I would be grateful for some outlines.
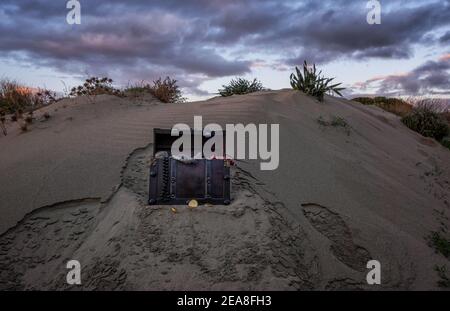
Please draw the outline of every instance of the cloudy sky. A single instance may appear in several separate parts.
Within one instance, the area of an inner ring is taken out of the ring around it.
[[[160,76],[170,76],[177,79],[190,99],[196,99],[212,96],[222,84],[237,76],[260,79],[266,87],[273,89],[289,87],[289,75],[295,66],[306,60],[316,63],[327,75],[335,77],[348,88],[346,95],[369,94],[406,95],[433,94],[450,97],[450,0],[381,0],[382,12],[381,25],[369,25],[366,20],[368,9],[366,0],[299,0],[293,1],[251,0],[150,0],[81,0],[81,25],[69,25],[66,21],[66,0],[0,0],[0,76],[18,80],[31,86],[47,87],[60,91],[64,88],[63,82],[69,87],[77,85],[86,75],[111,76],[119,87],[142,80],[151,81]]]

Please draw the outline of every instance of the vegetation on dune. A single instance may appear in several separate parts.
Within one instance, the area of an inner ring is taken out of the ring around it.
[[[56,100],[56,95],[55,93],[45,89],[33,89],[22,85],[12,80],[4,79],[0,81],[0,111],[3,115],[10,114],[16,115],[13,119],[18,119],[24,113],[52,103]]]
[[[143,81],[139,83],[133,85],[126,88],[125,91],[126,95],[138,96],[141,94],[148,92],[159,100],[164,103],[182,103],[186,101],[182,94],[181,90],[177,84],[177,80],[166,77],[163,81],[161,77],[154,81],[153,80],[153,85],[143,83]]]
[[[232,79],[228,85],[224,85],[218,91],[221,96],[226,97],[234,95],[242,95],[251,93],[265,90],[261,82],[256,79],[252,81],[241,78],[235,78],[237,79]]]
[[[187,100],[182,96],[182,92],[177,84],[177,80],[166,77],[163,81],[161,77],[155,81],[153,81],[153,85],[149,87],[150,93],[162,102],[167,103],[181,103]]]
[[[358,97],[351,100],[367,105],[372,105],[377,106],[387,111],[402,117],[402,122],[408,127],[426,137],[431,137],[437,140],[445,147],[450,149],[450,137],[446,136],[450,134],[450,112],[444,108],[440,100],[436,99],[422,98],[418,100],[413,99],[413,98],[405,100],[397,98],[375,97]]]
[[[442,145],[450,150],[450,138],[444,138],[441,142]]]
[[[6,125],[7,121],[7,115],[10,115],[9,118],[13,123],[23,119],[20,127],[22,131],[26,131],[28,129],[27,124],[31,124],[33,121],[33,111],[39,108],[52,103],[56,101],[56,94],[53,92],[46,89],[35,89],[24,86],[15,81],[4,79],[0,81],[0,128],[4,136],[8,134]],[[28,114],[24,117],[25,112]]]
[[[396,98],[378,97],[370,98],[372,97],[358,97],[353,99],[353,100],[365,105],[373,105],[400,116],[404,116],[409,113],[410,113],[413,108],[411,104],[404,100]]]
[[[428,242],[430,247],[434,248],[436,252],[441,254],[448,259],[450,259],[450,242],[441,232],[437,232],[433,231],[428,238]],[[439,278],[438,282],[438,286],[444,288],[450,288],[450,278],[447,274],[447,266],[438,266],[436,265],[434,269],[437,273]]]
[[[437,252],[441,254],[445,257],[449,259],[450,259],[450,240],[449,240],[443,236],[440,232],[434,232],[436,231],[432,232],[428,239],[429,241],[429,245],[434,248]]]
[[[439,287],[444,288],[450,288],[450,277],[448,276],[447,275],[447,267],[445,266],[438,266],[436,265],[434,269],[438,274],[439,279],[438,284]]]
[[[347,121],[342,117],[336,116],[332,116],[330,120],[325,120],[321,115],[317,120],[318,124],[322,126],[329,127],[329,126],[337,128],[341,128],[345,131],[347,135],[350,135],[350,131],[351,127]]]
[[[142,81],[132,84],[129,83],[127,87],[125,87],[124,92],[125,95],[128,96],[135,96],[135,97],[143,94],[144,93],[149,93],[150,86],[146,83],[143,81]]]
[[[90,98],[93,96],[107,94],[105,95],[123,96],[123,92],[118,89],[114,88],[112,84],[113,80],[107,77],[100,78],[98,77],[92,77],[85,80],[84,84],[77,87],[73,87],[70,92],[69,96],[73,97],[80,96],[87,96]]]
[[[309,68],[307,63],[308,62],[304,61],[303,68],[303,74],[298,67],[295,67],[296,73],[292,73],[290,77],[290,81],[291,87],[295,90],[301,91],[308,95],[315,97],[322,102],[326,93],[335,94],[342,96],[341,91],[346,88],[339,87],[342,83],[332,84],[331,83],[335,78],[328,78],[321,76],[322,71],[317,72],[315,64],[313,64],[312,68]]]
[[[409,128],[417,132],[426,137],[431,137],[439,141],[442,141],[444,137],[449,134],[449,127],[447,123],[442,114],[442,109],[437,105],[435,101],[426,99],[418,102],[411,112],[406,115],[402,118],[402,122]]]

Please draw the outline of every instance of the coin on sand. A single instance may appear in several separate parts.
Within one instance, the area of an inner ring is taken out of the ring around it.
[[[197,200],[190,200],[188,204],[189,208],[194,208],[198,207],[198,203]]]

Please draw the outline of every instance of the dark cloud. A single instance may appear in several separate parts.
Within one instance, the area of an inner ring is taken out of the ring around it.
[[[450,43],[450,31],[448,31],[441,37],[439,38],[441,39],[439,39],[441,43],[446,44]]]
[[[449,0],[432,2],[426,1],[409,1],[409,7],[402,0],[395,0],[383,5],[382,25],[370,25],[366,24],[366,1],[328,0],[321,1],[311,0],[298,1],[254,0],[247,1],[229,0],[199,0],[195,1],[161,0],[146,1],[142,0],[98,0],[80,1],[82,6],[82,25],[72,26],[65,24],[66,1],[28,0],[2,0],[0,4],[0,56],[29,61],[37,66],[48,66],[65,73],[79,74],[84,72],[112,74],[123,80],[146,76],[148,80],[169,74],[192,81],[185,86],[193,92],[202,93],[197,84],[208,78],[241,75],[250,72],[255,58],[264,55],[271,57],[278,66],[300,64],[304,59],[320,63],[325,63],[345,58],[362,60],[375,58],[402,59],[411,57],[414,53],[414,45],[427,42],[427,36],[436,29],[448,26],[450,22],[450,9]],[[434,79],[439,80],[437,75],[427,74],[431,78],[422,82],[427,83]],[[448,33],[440,38],[441,43],[448,42]],[[417,88],[411,84],[410,89]]]
[[[296,33],[307,45],[302,47],[298,56],[287,60],[291,63],[298,63],[298,61],[314,54],[318,62],[326,62],[341,58],[363,59],[376,58],[396,59],[409,58],[413,53],[413,45],[425,42],[427,34],[434,29],[450,24],[450,8],[447,2],[435,3],[426,3],[418,7],[410,8],[404,6],[395,6],[391,8],[382,7],[382,19],[380,25],[369,25],[366,21],[366,15],[368,11],[365,7],[366,1],[360,1],[356,5],[347,4],[347,9],[330,9],[322,13],[303,17]]]
[[[361,90],[365,90],[370,87],[376,87],[376,94],[414,95],[433,94],[450,95],[450,54],[442,56],[438,61],[428,61],[412,70],[413,71],[400,75],[390,75],[381,77],[377,77],[356,85],[357,89]]]

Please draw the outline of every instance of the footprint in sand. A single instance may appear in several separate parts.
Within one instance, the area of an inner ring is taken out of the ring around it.
[[[371,258],[370,253],[364,248],[355,244],[353,241],[351,231],[342,218],[336,213],[323,206],[312,203],[305,204],[302,204],[304,214],[309,221],[316,230],[329,239],[333,243],[330,247],[331,252],[335,255],[337,259],[349,267],[360,272],[366,271],[366,264]]]

